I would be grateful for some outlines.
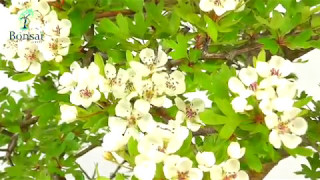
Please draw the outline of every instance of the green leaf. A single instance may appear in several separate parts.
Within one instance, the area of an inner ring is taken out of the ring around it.
[[[102,57],[99,53],[96,53],[94,57],[94,61],[97,66],[98,66],[100,70],[100,74],[103,75],[104,75],[104,61]]]
[[[95,14],[93,11],[87,12],[85,13],[78,9],[74,9],[74,10],[70,12],[69,17],[70,21],[72,22],[71,33],[77,36],[80,36],[87,32],[91,24],[93,24],[93,22],[95,18]]]
[[[254,153],[247,150],[247,152],[245,154],[245,159],[250,169],[251,169],[257,172],[261,172],[263,167],[262,168],[262,164],[260,160]]]
[[[137,146],[138,146],[138,141],[136,140],[132,137],[131,137],[128,142],[128,151],[131,157],[133,158],[139,154]]]
[[[270,51],[272,54],[276,54],[278,52],[279,48],[280,48],[278,44],[274,39],[266,38],[262,38],[258,40],[258,42],[263,44],[265,49],[270,50]]]
[[[27,81],[35,77],[36,76],[28,72],[23,72],[25,73],[21,73],[13,75],[11,78],[16,81],[22,82]]]
[[[215,42],[217,41],[218,35],[217,26],[215,22],[210,18],[208,16],[204,16],[204,18],[208,26],[207,28],[207,32],[211,39]]]
[[[294,103],[294,107],[296,107],[300,108],[306,105],[310,102],[311,102],[313,98],[309,96],[309,97],[304,98],[299,100]]]
[[[319,27],[320,25],[320,15],[319,14],[317,15],[313,15],[311,21],[311,26],[312,28]]]
[[[206,109],[205,111],[200,114],[200,118],[202,121],[203,122],[207,125],[215,125],[226,124],[224,123],[228,122],[228,118],[225,116],[214,113],[211,109]]]
[[[314,154],[313,150],[305,147],[298,147],[294,149],[285,148],[288,153],[293,156],[299,155],[304,156],[312,156]]]
[[[272,14],[273,14],[273,16],[270,23],[270,28],[274,29],[275,30],[279,29],[279,28],[283,23],[283,17],[281,13],[275,10]]]
[[[46,123],[50,120],[54,119],[55,116],[58,112],[59,107],[58,103],[54,103],[50,102],[48,103],[44,103],[37,107],[32,113],[32,115],[37,116],[39,116],[39,120],[38,121],[40,126],[44,126],[48,124]]]
[[[143,9],[144,0],[125,0],[126,2],[126,4],[129,8],[130,9],[136,12],[141,12]]]

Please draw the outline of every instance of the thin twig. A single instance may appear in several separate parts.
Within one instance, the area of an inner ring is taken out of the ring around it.
[[[11,156],[14,151],[14,150],[17,145],[18,138],[18,134],[14,134],[11,138],[11,140],[9,144],[8,145],[7,149],[8,149],[6,154],[6,158],[11,166],[15,166],[14,165],[12,161]]]
[[[194,137],[195,136],[205,136],[216,133],[216,130],[212,128],[208,127],[204,127],[206,128],[202,128],[197,131],[192,133]]]
[[[80,169],[83,173],[89,180],[94,179],[90,177],[86,171],[82,168],[80,164],[78,164]]]
[[[261,44],[256,44],[254,45],[249,47],[245,47],[241,49],[234,50],[228,53],[209,53],[206,51],[203,52],[203,56],[202,56],[204,60],[221,59],[226,59],[231,60],[236,56],[252,51],[257,50],[262,48],[264,46]]]
[[[95,148],[99,146],[101,144],[91,144],[91,145],[81,151],[75,155],[75,158],[78,158],[82,156],[90,151]]]
[[[1,134],[11,137],[15,134],[5,129],[1,129],[0,132]]]
[[[118,165],[114,172],[110,175],[110,179],[112,179],[116,177],[116,175],[121,168],[123,164],[124,166],[124,163],[126,163],[125,159],[123,162]]]
[[[130,10],[122,10],[118,11],[113,11],[103,12],[96,15],[96,19],[106,18],[113,17],[117,16],[118,14],[127,15],[131,15],[135,14],[135,12]]]

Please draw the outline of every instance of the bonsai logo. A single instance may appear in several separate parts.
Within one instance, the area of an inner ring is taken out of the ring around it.
[[[26,32],[27,33],[20,32],[10,31],[10,40],[20,41],[24,41],[25,40],[30,41],[30,40],[36,43],[42,42],[44,37],[43,37],[44,35],[40,29],[39,29],[35,31],[34,28],[31,32],[27,31],[24,30],[29,30],[29,27],[28,27],[31,21],[31,17],[34,15],[34,11],[31,9],[27,9],[19,15],[19,20],[21,23],[21,30]],[[34,33],[31,33],[32,32]],[[36,33],[37,32],[39,33]]]
[[[21,30],[27,30],[28,28],[27,26],[30,21],[29,17],[33,16],[34,14],[32,9],[27,9],[27,10],[20,14],[19,19],[21,22],[22,20],[23,28],[22,26]]]

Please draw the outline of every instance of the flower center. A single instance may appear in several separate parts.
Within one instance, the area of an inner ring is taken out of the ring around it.
[[[178,172],[178,180],[188,180],[188,171],[186,172]]]
[[[136,123],[137,118],[131,115],[128,119],[129,125],[129,126],[133,126],[137,124]]]
[[[256,91],[258,88],[258,86],[257,82],[253,82],[255,83],[250,84],[249,89],[253,91]]]
[[[54,30],[53,29],[54,34],[55,32],[57,36],[60,36],[61,30],[62,29],[58,24]]]
[[[271,71],[271,75],[280,76],[280,71],[277,69],[272,68]]]
[[[222,4],[221,0],[214,0],[214,4],[217,6],[222,6]]]
[[[93,92],[93,91],[88,89],[87,87],[86,89],[84,89],[80,90],[80,97],[86,99],[90,98],[91,96],[92,98]]]
[[[291,132],[290,131],[289,126],[288,128],[288,123],[286,122],[283,122],[279,123],[278,127],[277,127],[280,134],[283,134]]]
[[[30,53],[26,55],[25,56],[26,59],[32,62],[32,61],[36,61],[37,59],[37,55],[36,51],[30,51]]]
[[[223,180],[233,180],[237,178],[237,175],[235,173],[231,173],[231,174],[226,175]]]
[[[49,44],[49,48],[53,50],[54,51],[56,51],[58,48],[58,44],[55,42]]]
[[[197,112],[193,110],[190,106],[187,106],[186,109],[186,117],[189,119],[194,119],[197,114]]]
[[[177,84],[179,83],[173,80],[175,79],[171,78],[168,78],[166,82],[166,87],[169,89],[176,90],[176,84]]]

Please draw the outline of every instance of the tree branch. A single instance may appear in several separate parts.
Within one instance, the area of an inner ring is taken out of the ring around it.
[[[228,53],[210,53],[206,51],[203,52],[203,54],[202,58],[205,60],[222,59],[232,60],[235,57],[242,54],[252,51],[261,49],[264,46],[261,44],[255,44],[248,47],[245,47],[241,49],[234,50]]]
[[[8,145],[6,156],[6,158],[11,166],[15,166],[14,165],[12,161],[11,156],[14,151],[14,150],[17,145],[18,138],[18,134],[14,134],[11,138],[11,140],[9,144]]]
[[[205,136],[216,133],[217,131],[214,129],[209,127],[205,127],[203,128],[202,128],[197,131],[192,133],[194,137],[195,136]]]
[[[110,175],[110,179],[112,179],[116,177],[116,175],[121,168],[124,164],[125,162],[126,164],[126,160],[123,161],[123,162],[118,165],[114,172]]]
[[[82,156],[90,151],[95,148],[99,146],[100,146],[101,142],[98,144],[92,144],[86,148],[82,150],[74,156],[76,157],[74,158],[78,158]]]
[[[113,17],[117,16],[118,14],[127,15],[131,15],[135,14],[135,12],[130,10],[118,10],[120,11],[115,11],[103,12],[96,15],[96,19],[106,18]]]

